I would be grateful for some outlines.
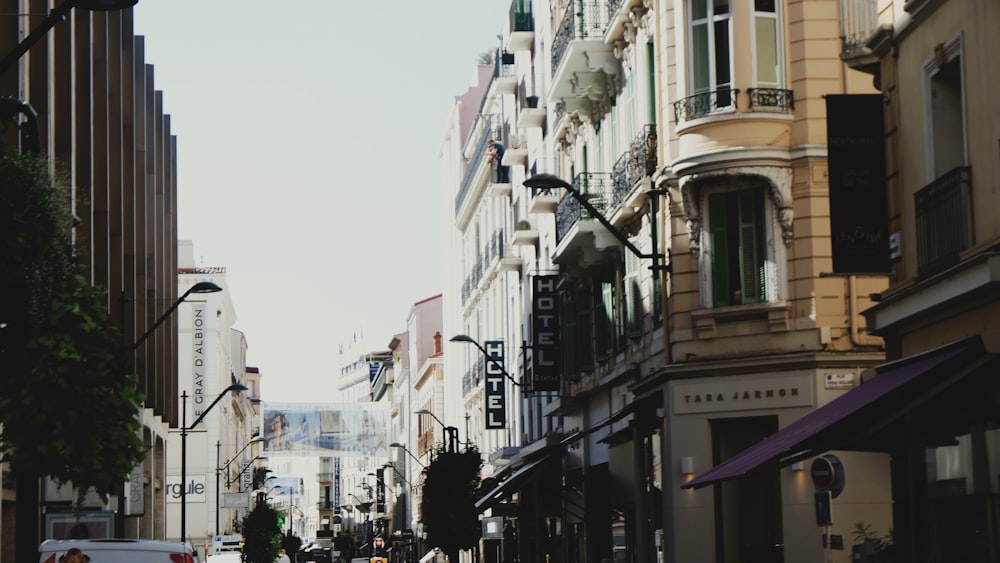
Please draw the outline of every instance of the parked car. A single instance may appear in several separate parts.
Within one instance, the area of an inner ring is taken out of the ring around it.
[[[39,547],[39,563],[134,563],[140,561],[154,563],[199,563],[196,553],[190,543],[137,539],[77,539],[75,540],[45,540]]]

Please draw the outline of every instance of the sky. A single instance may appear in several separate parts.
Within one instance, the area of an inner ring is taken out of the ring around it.
[[[325,387],[344,365],[370,351],[386,349],[393,336],[406,330],[405,321],[413,304],[443,292],[442,194],[437,153],[451,103],[472,84],[479,55],[496,47],[511,0],[389,0],[382,2],[363,0],[140,0],[134,9],[135,34],[145,36],[145,62],[154,66],[154,78],[177,141],[179,239],[192,241],[197,266],[223,266],[237,317],[235,326],[248,341],[247,364],[260,368],[264,401],[336,401],[335,397],[318,397],[309,390]]]

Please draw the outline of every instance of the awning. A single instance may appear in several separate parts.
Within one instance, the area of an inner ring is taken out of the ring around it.
[[[478,500],[475,505],[477,512],[482,512],[490,508],[504,498],[516,491],[518,487],[544,463],[550,459],[548,454],[538,459],[528,463],[519,468],[508,477],[502,481],[494,488]]]
[[[771,465],[783,466],[820,454],[831,449],[847,449],[831,447],[831,438],[842,429],[851,416],[871,405],[877,400],[930,372],[976,347],[980,350],[978,337],[975,342],[963,341],[956,345],[951,345],[916,356],[884,364],[878,368],[876,376],[806,415],[759,442],[682,485],[681,488],[699,488],[718,482],[744,476],[764,466]],[[901,416],[902,412],[885,413],[894,418]]]

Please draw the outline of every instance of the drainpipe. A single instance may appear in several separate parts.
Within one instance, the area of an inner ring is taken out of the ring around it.
[[[851,342],[856,346],[884,346],[884,341],[879,337],[873,336],[860,332],[857,321],[859,315],[857,301],[856,275],[848,275],[849,308],[850,320],[849,325]]]

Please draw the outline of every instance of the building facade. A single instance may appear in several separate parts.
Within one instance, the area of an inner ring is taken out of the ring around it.
[[[163,495],[167,508],[167,538],[180,540],[181,536],[181,508],[185,504],[186,538],[203,553],[208,553],[214,536],[238,528],[250,505],[251,493],[247,484],[252,474],[252,463],[262,450],[255,438],[260,432],[259,393],[259,370],[253,377],[257,396],[246,382],[249,378],[246,362],[247,341],[244,334],[234,329],[236,314],[228,289],[225,267],[195,266],[192,241],[179,241],[178,291],[185,293],[197,283],[210,282],[223,289],[217,293],[192,294],[177,308],[178,352],[178,385],[180,397],[180,428],[171,431],[168,455],[167,473]],[[223,484],[226,492],[245,493],[245,504],[223,510]],[[242,392],[224,392],[233,384],[243,384],[249,388]],[[186,502],[180,503],[180,491],[186,489]],[[181,480],[181,463],[185,463],[185,481]]]
[[[179,412],[176,319],[169,318],[147,339],[142,336],[177,300],[176,169],[176,142],[163,103],[164,94],[156,88],[153,66],[144,59],[144,39],[133,34],[131,9],[116,11],[92,11],[75,7],[44,33],[51,3],[31,0],[4,0],[0,5],[0,51],[10,58],[30,30],[41,29],[40,40],[0,71],[0,95],[11,98],[4,107],[5,128],[2,145],[31,151],[34,138],[38,151],[49,157],[53,170],[65,172],[73,191],[73,210],[81,223],[75,228],[76,253],[92,283],[106,287],[110,319],[121,323],[127,343],[137,343],[133,362],[146,401],[142,412],[143,436],[150,453],[123,492],[124,502],[97,503],[89,508],[117,513],[113,534],[131,537],[166,538],[167,522],[163,488],[166,478],[166,453],[169,429],[177,426]],[[13,521],[17,503],[12,489],[5,486],[0,514],[0,560],[14,561]],[[58,510],[64,500],[58,496],[43,501],[45,510]],[[72,4],[57,2],[59,10]],[[21,546],[33,552],[38,546]]]
[[[490,442],[483,455],[494,479],[478,504],[490,529],[481,551],[495,560],[642,561],[806,560],[823,556],[823,533],[848,539],[857,520],[883,530],[892,518],[886,454],[835,450],[836,460],[858,477],[838,497],[838,524],[827,530],[815,525],[813,486],[803,468],[817,452],[786,469],[756,468],[748,479],[697,479],[710,469],[860,385],[863,373],[885,361],[883,339],[866,332],[863,312],[888,284],[886,270],[843,271],[835,268],[831,231],[826,96],[876,92],[870,75],[843,62],[839,2],[571,1],[513,1],[491,77],[466,128],[453,124],[447,130],[463,134],[446,178],[446,201],[454,206],[455,231],[447,244],[457,258],[446,293],[445,333],[472,337],[447,354],[447,368],[468,372],[467,410],[488,413],[477,398],[489,376],[493,341],[503,343],[503,363],[517,407],[508,425],[521,431],[510,443]],[[545,299],[558,301],[559,353],[554,388],[548,373]],[[502,177],[481,158],[490,137],[506,142]]]

